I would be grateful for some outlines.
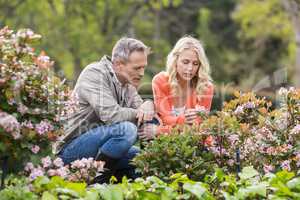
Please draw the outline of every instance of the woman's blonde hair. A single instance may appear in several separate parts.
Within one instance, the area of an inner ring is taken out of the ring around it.
[[[199,68],[197,74],[192,80],[192,85],[196,90],[197,95],[202,95],[203,93],[211,83],[212,79],[210,75],[210,66],[203,47],[200,41],[193,37],[189,36],[184,36],[178,40],[174,47],[168,55],[167,57],[166,68],[167,73],[169,77],[169,83],[171,87],[171,89],[174,95],[178,94],[179,84],[178,85],[176,66],[178,58],[181,52],[187,49],[189,49],[193,50],[197,53],[200,64],[199,63]]]

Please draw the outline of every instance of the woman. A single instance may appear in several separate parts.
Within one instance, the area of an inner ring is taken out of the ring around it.
[[[171,128],[176,125],[189,124],[187,125],[198,124],[202,121],[201,120],[197,113],[204,110],[208,111],[210,110],[213,94],[213,87],[212,80],[210,76],[210,66],[202,45],[200,41],[190,36],[185,36],[178,40],[178,41],[167,57],[166,72],[161,72],[154,77],[152,83],[155,107],[158,114],[162,121],[162,125],[158,128],[158,134],[169,133]]]

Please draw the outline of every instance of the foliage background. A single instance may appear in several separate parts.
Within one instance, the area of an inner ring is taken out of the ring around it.
[[[275,90],[280,86],[294,84],[298,86],[300,51],[300,30],[297,19],[299,23],[300,4],[299,0],[255,0],[251,1],[241,0],[44,0],[40,1],[32,0],[0,0],[0,27],[8,25],[11,29],[30,28],[44,37],[41,48],[46,50],[48,55],[56,61],[55,70],[63,77],[67,77],[70,85],[74,84],[81,70],[89,63],[98,60],[105,54],[110,55],[113,44],[122,36],[129,36],[139,38],[152,48],[152,52],[143,85],[139,88],[144,95],[151,95],[151,89],[150,85],[153,75],[164,69],[166,56],[178,39],[185,34],[190,34],[202,40],[205,46],[212,70],[212,76],[217,86],[215,99],[223,100],[232,88],[244,90],[253,90],[259,93],[268,91],[267,95],[273,95]],[[215,108],[220,108],[221,103],[218,101],[213,104]]]

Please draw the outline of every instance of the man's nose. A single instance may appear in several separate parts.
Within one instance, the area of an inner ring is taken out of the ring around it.
[[[139,76],[142,77],[144,76],[144,71],[146,70],[142,69],[139,71]]]

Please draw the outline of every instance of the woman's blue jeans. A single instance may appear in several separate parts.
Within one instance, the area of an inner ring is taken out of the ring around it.
[[[63,160],[65,164],[68,164],[75,160],[79,159],[92,157],[95,158],[98,154],[100,152],[107,156],[118,160],[117,164],[115,169],[131,169],[133,168],[129,163],[132,158],[139,152],[139,149],[133,146],[137,139],[137,126],[130,122],[120,122],[112,125],[100,126],[90,130],[76,138],[64,147],[59,156]]]

